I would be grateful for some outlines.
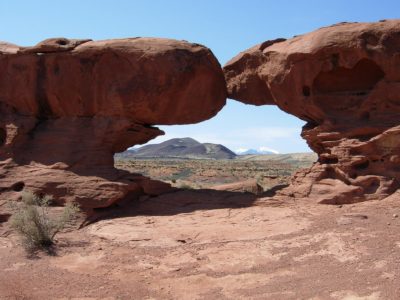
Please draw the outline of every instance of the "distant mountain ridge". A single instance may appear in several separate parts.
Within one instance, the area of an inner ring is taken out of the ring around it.
[[[198,159],[232,159],[236,157],[235,153],[226,147],[220,144],[206,143],[201,143],[191,138],[174,138],[158,144],[151,144],[135,149],[128,150],[122,153],[116,154],[116,158],[122,159],[137,158],[175,158]]]
[[[238,155],[261,155],[274,154],[278,154],[278,152],[273,150],[255,149],[238,149],[234,152]]]
[[[313,152],[305,152],[303,153],[292,153],[280,154],[258,155],[260,154],[252,155],[239,155],[235,158],[241,160],[273,162],[286,163],[290,165],[296,166],[298,168],[307,168],[311,166],[318,158],[317,154]]]
[[[261,147],[257,150],[253,149],[242,149],[236,150],[236,154],[228,148],[220,144],[206,143],[201,143],[191,138],[174,138],[158,144],[149,144],[138,148],[130,149],[124,152],[115,154],[115,158],[120,160],[139,159],[212,159],[216,160],[223,159],[254,160],[273,161],[298,165],[299,167],[308,166],[317,160],[317,156],[314,152],[304,153],[297,153],[277,154],[275,150],[270,149],[266,147]]]

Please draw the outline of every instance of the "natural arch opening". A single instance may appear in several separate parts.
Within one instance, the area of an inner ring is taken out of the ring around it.
[[[300,135],[304,121],[281,110],[276,106],[258,106],[248,105],[229,99],[227,105],[214,117],[201,123],[190,125],[162,126],[160,128],[165,131],[165,135],[157,138],[142,146],[137,146],[123,153],[117,154],[115,158],[115,164],[117,168],[124,169],[134,173],[140,173],[153,179],[165,181],[175,187],[184,188],[206,189],[215,187],[243,182],[247,184],[226,186],[227,189],[260,193],[254,185],[250,187],[249,181],[256,181],[262,188],[261,192],[269,190],[277,186],[287,184],[291,175],[299,169],[309,167],[317,159],[317,155],[311,151],[305,140]]]

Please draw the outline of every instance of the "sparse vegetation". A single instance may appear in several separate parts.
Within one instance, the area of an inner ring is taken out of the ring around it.
[[[313,157],[312,155],[304,154],[289,154],[287,155],[264,155],[264,160],[250,160],[244,159],[222,160],[158,159],[144,160],[146,159],[130,160],[126,159],[122,160],[116,160],[116,167],[133,172],[138,172],[155,179],[165,181],[170,183],[174,186],[180,188],[188,188],[187,185],[194,189],[210,188],[212,186],[237,182],[252,179],[256,179],[258,183],[265,191],[277,185],[287,184],[291,175],[300,168],[311,166]]]
[[[49,196],[38,196],[31,192],[23,191],[22,194],[22,202],[15,205],[15,211],[11,219],[11,226],[21,235],[24,248],[28,251],[31,252],[37,249],[49,249],[54,243],[54,236],[68,224],[74,217],[78,211],[77,205],[70,203],[66,204],[61,214],[56,217],[50,215],[49,207],[53,200],[53,198]]]
[[[192,189],[194,188],[190,185],[186,183],[183,183],[179,185],[179,188],[184,189]]]

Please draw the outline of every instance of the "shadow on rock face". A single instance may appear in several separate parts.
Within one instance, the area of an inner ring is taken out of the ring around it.
[[[8,220],[11,216],[11,214],[0,214],[0,223],[3,223],[8,221]]]
[[[95,209],[89,213],[84,226],[99,220],[108,219],[120,218],[132,216],[167,216],[190,213],[201,210],[230,209],[238,209],[253,206],[256,201],[261,198],[271,198],[288,185],[279,185],[259,195],[249,192],[238,192],[209,189],[189,189],[191,190],[178,189],[152,197],[147,196],[143,196],[134,201],[130,201],[117,203],[109,207]],[[276,203],[271,203],[271,205],[276,205]]]
[[[92,213],[88,218],[87,223],[91,223],[101,219],[110,219],[131,216],[167,216],[194,212],[200,210],[210,210],[226,208],[238,209],[251,206],[256,201],[258,197],[251,193],[232,192],[212,190],[177,190],[172,192],[163,194],[155,197],[143,196],[136,201],[126,203],[121,206],[117,204],[110,207],[94,209]]]

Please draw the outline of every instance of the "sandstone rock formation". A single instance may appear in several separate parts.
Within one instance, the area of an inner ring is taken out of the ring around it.
[[[298,197],[309,197],[323,203],[346,203],[374,199],[383,199],[399,188],[400,172],[400,39],[400,20],[391,20],[374,23],[343,23],[323,28],[313,32],[287,40],[281,39],[265,42],[243,52],[226,64],[224,70],[228,88],[228,96],[245,103],[257,105],[277,105],[283,110],[298,117],[307,122],[302,131],[302,136],[319,156],[318,162],[310,169],[299,172],[292,178],[292,186],[283,192]]]
[[[0,164],[0,193],[10,193],[27,188],[37,192],[50,194],[61,201],[77,200],[82,206],[91,208],[108,206],[113,203],[146,194],[158,194],[168,189],[170,185],[154,182],[140,175],[113,169],[113,154],[124,150],[130,146],[144,143],[164,133],[153,125],[187,124],[203,121],[215,115],[225,105],[226,91],[224,78],[220,65],[209,49],[197,44],[166,39],[142,38],[98,41],[57,38],[44,41],[33,47],[21,47],[0,41]]]

